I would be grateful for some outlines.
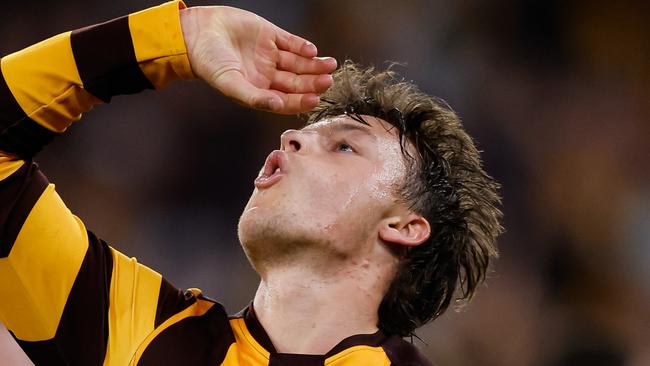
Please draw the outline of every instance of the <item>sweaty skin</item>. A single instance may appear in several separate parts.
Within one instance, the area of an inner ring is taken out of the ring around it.
[[[403,159],[395,131],[385,122],[373,117],[364,117],[372,126],[366,126],[346,116],[341,116],[318,122],[299,131],[291,130],[282,135],[282,150],[286,156],[288,172],[275,184],[267,189],[255,189],[240,219],[240,238],[245,249],[255,250],[257,240],[268,242],[293,242],[292,247],[306,243],[319,244],[325,249],[339,255],[350,255],[356,244],[343,244],[351,241],[355,243],[366,241],[377,222],[386,216],[395,203],[394,193],[405,172]],[[265,253],[263,260],[270,262],[274,254],[281,254],[276,246],[271,253]],[[370,134],[354,129],[346,129],[342,126],[351,126],[370,132]],[[322,235],[325,228],[337,229],[327,235]]]
[[[281,136],[281,153],[285,157],[282,177],[269,187],[255,188],[239,222],[238,233],[243,247],[252,264],[261,276],[261,282],[255,297],[254,304],[258,317],[280,352],[323,354],[348,335],[376,332],[378,322],[377,309],[396,271],[398,260],[390,246],[399,245],[385,240],[384,233],[399,231],[402,220],[410,218],[408,209],[396,199],[397,190],[405,175],[405,166],[396,131],[386,121],[364,115],[369,127],[346,116],[338,116],[315,123],[300,130],[289,130]],[[400,229],[411,236],[413,231]],[[415,238],[423,241],[425,236]]]

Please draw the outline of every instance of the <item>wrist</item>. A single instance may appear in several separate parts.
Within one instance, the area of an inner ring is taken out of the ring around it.
[[[194,17],[195,8],[185,8],[179,10],[179,14],[182,33],[186,48],[189,55],[190,47],[191,47],[190,40],[194,38],[192,36],[196,31],[197,26]]]

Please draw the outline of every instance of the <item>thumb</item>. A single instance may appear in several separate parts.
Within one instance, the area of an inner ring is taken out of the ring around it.
[[[277,112],[281,110],[284,103],[280,97],[271,91],[258,88],[253,85],[237,70],[230,70],[220,75],[217,80],[213,80],[211,84],[218,90],[225,95],[248,107],[268,111]]]

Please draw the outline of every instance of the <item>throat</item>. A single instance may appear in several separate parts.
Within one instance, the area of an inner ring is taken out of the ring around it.
[[[306,275],[298,276],[294,273],[289,279],[282,275],[274,276],[262,280],[255,296],[252,307],[253,313],[276,352],[281,353],[320,355],[325,354],[346,338],[357,335],[364,335],[368,336],[378,334],[378,318],[377,311],[383,295],[382,289],[351,274],[346,278],[331,279],[323,281]]]

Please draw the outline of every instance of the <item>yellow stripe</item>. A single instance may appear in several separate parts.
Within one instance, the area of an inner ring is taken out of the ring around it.
[[[68,210],[54,189],[54,185],[50,184],[35,205],[26,220],[16,240],[9,256],[0,260],[0,319],[20,339],[30,341],[38,341],[50,339],[54,336],[68,297],[88,247],[87,234],[83,223]]]
[[[243,318],[235,318],[230,320],[230,324],[233,331],[238,349],[238,356],[244,365],[267,365],[271,354],[259,344],[250,333],[247,328]]]
[[[25,162],[16,158],[5,153],[0,152],[0,181],[5,179],[17,171]]]
[[[2,58],[1,63],[3,75],[11,92],[22,109],[29,117],[50,130],[62,133],[71,122],[80,118],[81,113],[88,109],[97,100],[81,89],[81,82],[72,51],[70,41],[70,32],[66,32],[43,41],[18,52]]]
[[[185,4],[181,1],[173,1],[129,15],[129,27],[137,60],[143,72],[156,88],[160,88],[170,81],[178,78],[189,79],[193,77],[188,58],[180,22],[179,9],[185,8]]]
[[[390,361],[382,347],[374,347],[361,345],[348,348],[341,352],[326,359],[325,361],[325,365],[332,366],[375,365],[390,365]]]
[[[159,334],[172,325],[188,317],[204,315],[214,304],[213,302],[198,299],[196,302],[184,310],[172,316],[164,322],[148,335],[139,347],[129,365],[137,365],[137,364],[146,348]]]
[[[184,54],[160,58],[145,62],[139,64],[141,70],[156,89],[160,89],[172,81],[178,79],[190,79],[194,77],[186,55]]]
[[[258,365],[260,366],[264,366],[268,365],[268,359],[263,360],[263,363],[256,363],[249,357],[245,353],[241,351],[239,345],[235,342],[230,345],[223,361],[220,365],[223,366],[254,366]]]
[[[126,365],[139,345],[146,336],[154,330],[154,325],[160,286],[162,279],[161,275],[145,266],[138,264],[136,258],[130,258],[111,248],[113,256],[113,267],[110,291],[109,324],[109,337],[104,365]]]
[[[63,132],[71,123],[80,119],[82,113],[90,109],[91,106],[102,103],[100,99],[94,96],[81,87],[75,85],[70,87],[62,94],[58,96],[50,103],[34,111],[30,116],[30,118],[42,125],[57,132]]]

